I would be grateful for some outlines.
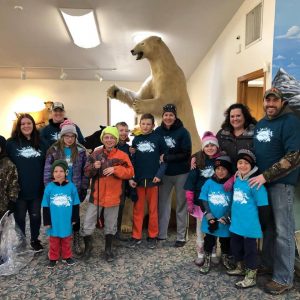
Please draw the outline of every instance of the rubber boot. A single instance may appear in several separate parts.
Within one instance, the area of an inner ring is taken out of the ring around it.
[[[237,262],[236,267],[236,268],[232,270],[228,270],[227,273],[228,275],[235,276],[245,276],[245,269],[243,264],[240,260],[240,262]]]
[[[231,262],[228,254],[222,254],[221,256],[221,260],[224,267],[228,270],[232,270],[234,269],[234,265]]]
[[[257,272],[256,268],[255,270],[250,269],[246,269],[246,274],[243,280],[236,283],[235,284],[236,287],[239,288],[248,288],[252,287],[256,285],[256,278]]]
[[[211,253],[205,252],[204,261],[203,265],[202,266],[201,268],[200,266],[200,270],[199,270],[201,274],[206,274],[210,271],[211,263]]]
[[[93,248],[92,243],[92,236],[90,235],[83,237],[84,241],[85,247],[83,255],[84,258],[86,259],[90,258],[92,249]]]
[[[105,236],[105,258],[107,262],[111,262],[114,261],[114,256],[112,250],[112,241],[114,236],[112,234],[108,234],[106,235]]]
[[[80,256],[82,254],[82,250],[80,244],[80,236],[79,231],[74,231],[73,236],[73,247],[75,254]]]

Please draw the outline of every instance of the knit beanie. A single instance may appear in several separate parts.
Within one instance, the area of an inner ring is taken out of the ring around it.
[[[219,144],[217,139],[215,135],[210,131],[205,131],[207,132],[204,132],[202,139],[202,149],[209,144],[212,144],[218,147],[219,149]]]
[[[250,150],[244,149],[242,149],[238,151],[237,161],[241,159],[245,160],[251,165],[251,169],[253,169],[256,164],[256,158],[254,154]]]
[[[56,160],[52,163],[51,168],[51,173],[52,175],[56,166],[60,166],[65,172],[68,170],[68,165],[66,161],[61,159],[57,160]]]
[[[232,165],[230,157],[226,155],[224,155],[217,157],[215,160],[214,167],[214,171],[217,167],[221,166],[227,169],[229,173],[232,173]]]
[[[100,137],[100,141],[103,142],[103,136],[106,134],[110,134],[116,138],[118,144],[119,140],[119,133],[117,128],[113,126],[107,126],[102,132]]]
[[[67,119],[62,123],[60,124],[61,132],[60,130],[60,135],[61,137],[66,134],[73,134],[77,136],[75,137],[78,137],[75,124],[71,121],[71,120]]]
[[[171,112],[172,113],[176,116],[174,117],[177,117],[177,113],[176,106],[173,104],[166,104],[163,108],[163,114],[167,112]]]

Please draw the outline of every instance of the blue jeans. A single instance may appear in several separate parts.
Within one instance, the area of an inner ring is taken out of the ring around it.
[[[16,223],[17,223],[21,230],[24,235],[25,235],[26,216],[28,210],[30,223],[31,241],[35,241],[38,239],[41,223],[41,201],[39,200],[31,200],[17,199],[16,204],[14,215]]]
[[[294,239],[295,225],[293,209],[293,205],[295,193],[295,187],[291,185],[276,184],[267,188],[268,190],[269,202],[272,208],[273,215],[264,233],[263,239],[262,257],[262,261],[265,266],[273,268],[273,280],[280,284],[289,285],[293,283],[295,256],[295,241]]]

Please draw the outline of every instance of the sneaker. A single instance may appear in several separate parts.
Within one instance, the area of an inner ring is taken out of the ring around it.
[[[287,291],[288,291],[293,288],[293,284],[288,285],[284,285],[276,282],[272,280],[266,284],[265,287],[265,291],[270,294],[275,295],[279,295]]]
[[[61,261],[67,264],[69,266],[71,266],[75,264],[75,260],[74,259],[70,257],[71,258],[64,259]]]
[[[42,252],[44,248],[43,247],[41,244],[42,243],[38,240],[34,240],[36,241],[31,241],[31,244],[30,242],[32,249],[36,252]]]
[[[56,266],[57,262],[56,260],[50,260],[48,266],[47,267],[48,269],[52,269]]]
[[[148,237],[147,240],[148,244],[148,248],[151,249],[155,249],[157,245],[157,240],[156,238],[152,238]]]
[[[142,241],[139,239],[132,238],[129,244],[129,248],[134,248],[140,245]]]
[[[177,240],[174,245],[174,247],[178,248],[183,247],[186,243],[186,241],[179,241]]]

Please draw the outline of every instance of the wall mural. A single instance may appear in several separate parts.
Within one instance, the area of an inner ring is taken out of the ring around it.
[[[300,17],[299,19],[300,4],[300,0],[276,0],[276,6],[274,32],[273,58],[272,69],[273,80],[272,85],[280,89],[289,103],[289,106],[300,116]]]

